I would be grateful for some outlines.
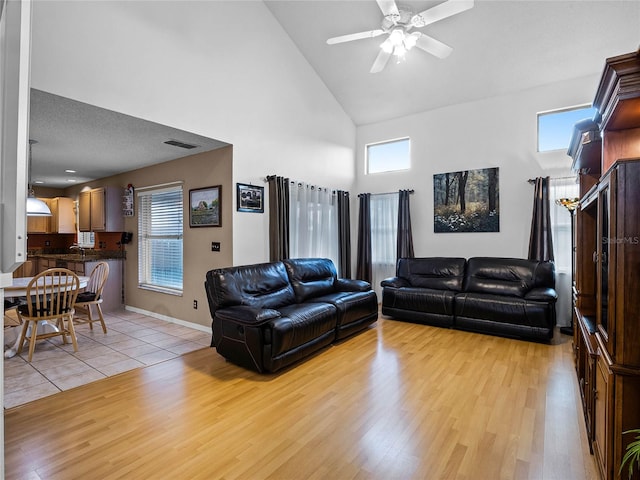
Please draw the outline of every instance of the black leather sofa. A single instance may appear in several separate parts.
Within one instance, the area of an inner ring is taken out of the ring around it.
[[[336,270],[331,259],[288,259],[283,261],[210,270],[206,275],[205,287],[212,318],[212,346],[228,360],[241,366],[261,372],[275,372],[304,358],[326,346],[364,329],[377,320],[378,310],[377,297],[369,283],[363,281],[337,278]]]
[[[431,325],[533,340],[547,341],[552,338],[556,321],[555,312],[556,293],[555,288],[555,268],[553,262],[542,262],[512,258],[474,257],[467,260],[463,258],[433,257],[429,258],[404,258],[398,260],[396,276],[382,281],[382,314],[395,318]]]

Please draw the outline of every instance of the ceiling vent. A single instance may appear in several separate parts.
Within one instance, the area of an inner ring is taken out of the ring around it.
[[[175,140],[168,140],[163,143],[170,145],[186,149],[189,149],[198,148],[198,145],[195,145],[189,144]]]

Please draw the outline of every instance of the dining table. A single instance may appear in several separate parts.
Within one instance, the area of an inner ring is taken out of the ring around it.
[[[27,288],[33,277],[14,277],[10,286],[4,286],[4,292],[5,298],[10,299],[8,298],[18,299],[27,296]],[[42,333],[57,331],[57,327],[47,321],[43,321],[38,323],[37,328],[42,331]],[[5,358],[10,358],[16,355],[18,347],[20,335],[17,335],[15,343],[3,353]],[[78,276],[80,290],[86,288],[90,277],[86,276]]]

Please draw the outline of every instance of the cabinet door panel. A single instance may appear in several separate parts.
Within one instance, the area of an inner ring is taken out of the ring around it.
[[[105,203],[105,192],[104,188],[99,188],[90,191],[91,198],[91,217],[90,222],[92,231],[102,231],[106,230]]]
[[[73,201],[71,198],[63,197],[52,198],[51,205],[50,205],[52,213],[50,228],[50,233],[75,233],[75,223],[73,207]]]
[[[91,231],[91,195],[90,191],[84,191],[79,194],[79,207],[78,216],[79,230],[83,232],[87,232]]]
[[[609,389],[611,377],[602,357],[598,357],[595,368],[595,378],[596,386],[594,394],[594,421],[595,425],[594,440],[594,452],[602,475],[604,479],[613,478],[609,474],[611,460],[609,452],[611,447],[610,442],[610,423],[609,419],[610,407],[610,393]]]

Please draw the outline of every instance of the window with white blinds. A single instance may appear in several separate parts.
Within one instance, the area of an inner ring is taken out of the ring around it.
[[[138,266],[138,287],[170,294],[181,295],[183,290],[183,192],[182,185],[168,186],[138,190]]]

